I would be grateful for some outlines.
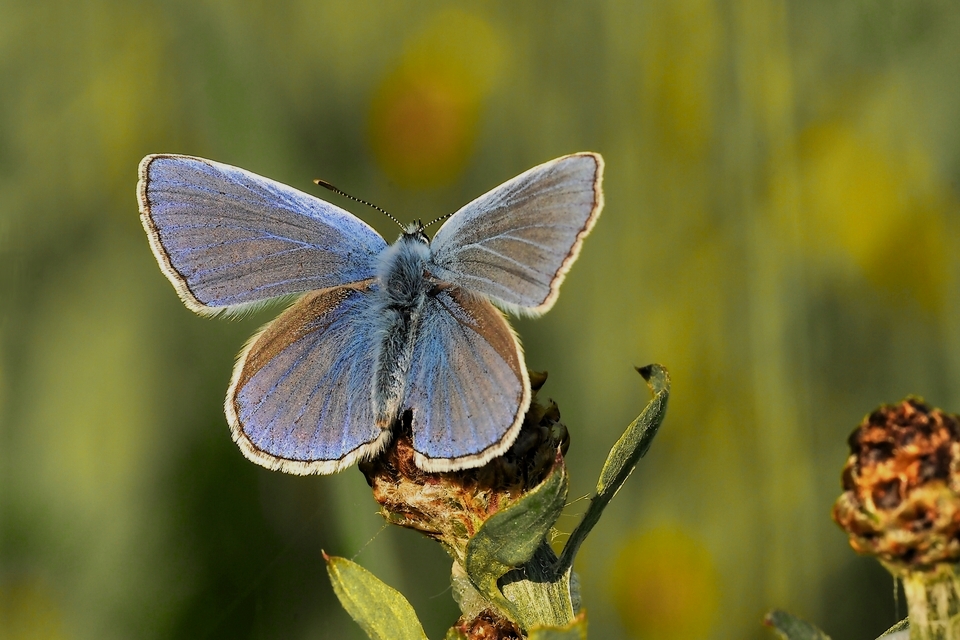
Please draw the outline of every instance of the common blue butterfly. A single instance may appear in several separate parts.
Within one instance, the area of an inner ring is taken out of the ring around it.
[[[557,299],[559,287],[601,211],[603,161],[599,154],[585,152],[561,157],[531,169],[474,200],[449,217],[430,241],[420,224],[409,225],[392,246],[356,216],[321,199],[238,168],[195,157],[162,154],[148,156],[140,163],[138,191],[141,219],[155,257],[187,307],[200,314],[234,313],[277,297],[303,294],[284,312],[251,339],[238,357],[224,409],[235,440],[247,458],[269,468],[297,474],[332,473],[379,453],[389,442],[395,420],[406,410],[412,411],[412,438],[416,464],[426,472],[448,471],[479,466],[506,451],[516,438],[531,399],[530,385],[521,346],[500,310],[535,316],[546,312]]]

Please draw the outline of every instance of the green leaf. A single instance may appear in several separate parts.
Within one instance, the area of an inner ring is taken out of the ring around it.
[[[532,557],[559,516],[566,502],[568,484],[565,468],[559,463],[541,484],[521,497],[517,502],[499,511],[488,519],[468,542],[465,552],[464,567],[468,576],[480,593],[502,608],[512,619],[516,620],[513,607],[503,596],[497,587],[497,581],[512,568],[522,566]]]
[[[785,640],[830,640],[829,636],[812,624],[790,614],[779,610],[773,610],[764,618],[764,624],[771,627]]]
[[[372,640],[426,640],[426,636],[413,608],[402,594],[385,584],[368,571],[356,563],[341,557],[331,557],[324,554],[330,579],[335,592],[345,610],[361,627]]]
[[[451,576],[451,592],[454,599],[457,603],[463,616],[467,619],[473,619],[479,616],[483,610],[491,608],[493,604],[479,593],[460,564],[455,560],[452,565]]]
[[[585,615],[581,613],[576,620],[565,626],[542,626],[531,628],[528,637],[529,640],[586,640],[586,636],[587,627]]]
[[[596,491],[586,512],[564,548],[559,565],[561,569],[572,567],[576,553],[588,534],[599,520],[604,509],[633,471],[639,461],[647,452],[665,417],[670,390],[670,379],[667,370],[658,363],[636,369],[646,381],[654,398],[649,402],[638,417],[633,421],[610,451],[601,472]]]
[[[654,396],[638,417],[627,429],[609,453],[601,472],[597,487],[597,496],[608,496],[607,501],[613,497],[633,471],[639,461],[647,452],[665,416],[670,388],[670,379],[667,370],[657,363],[636,370],[643,376]]]

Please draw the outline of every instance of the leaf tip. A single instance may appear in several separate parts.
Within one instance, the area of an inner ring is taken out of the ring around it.
[[[653,375],[653,370],[655,365],[652,364],[641,367],[634,367],[646,381],[649,381],[651,376]]]

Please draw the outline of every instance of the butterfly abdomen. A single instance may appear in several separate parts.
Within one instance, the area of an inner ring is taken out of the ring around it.
[[[430,256],[429,245],[422,240],[422,235],[404,233],[381,257],[377,277],[376,302],[373,306],[376,342],[376,363],[372,399],[377,424],[383,428],[389,428],[398,416],[413,347],[413,341],[427,293],[432,286],[425,276],[425,267]]]

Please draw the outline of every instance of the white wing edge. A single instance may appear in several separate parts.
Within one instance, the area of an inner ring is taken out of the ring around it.
[[[151,217],[150,205],[147,195],[149,183],[149,168],[154,160],[164,158],[184,158],[205,161],[199,158],[174,154],[152,154],[143,158],[138,168],[139,178],[137,188],[137,193],[141,223],[147,235],[150,247],[161,270],[174,287],[178,295],[186,307],[197,314],[208,316],[215,316],[228,311],[233,311],[235,307],[210,307],[200,302],[189,288],[185,278],[175,269],[160,239],[158,230]]]
[[[362,445],[338,460],[299,461],[278,457],[267,453],[256,447],[244,432],[235,408],[235,399],[238,385],[247,356],[255,343],[272,323],[268,323],[249,339],[237,357],[224,403],[225,416],[230,427],[232,438],[246,458],[255,463],[268,469],[295,475],[330,475],[351,466],[359,461],[375,457],[383,451],[392,438],[392,430],[386,428],[377,439],[372,442]]]
[[[578,234],[570,250],[552,279],[549,286],[550,292],[544,301],[536,307],[528,308],[517,305],[507,305],[514,312],[526,316],[535,317],[543,314],[550,310],[555,303],[559,295],[559,289],[571,267],[578,257],[584,240],[592,230],[604,206],[604,200],[602,186],[604,163],[602,156],[598,153],[592,152],[579,152],[556,159],[544,164],[551,164],[572,157],[588,156],[593,158],[596,163],[593,185],[594,203],[590,213]]]

